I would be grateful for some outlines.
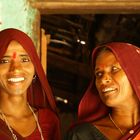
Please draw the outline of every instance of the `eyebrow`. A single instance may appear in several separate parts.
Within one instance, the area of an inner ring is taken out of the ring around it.
[[[18,56],[25,57],[29,57],[29,55],[27,54],[22,54]],[[6,55],[1,58],[10,58],[12,56]]]
[[[19,55],[23,57],[25,56],[29,57],[29,55],[27,54],[23,54],[25,55]]]
[[[120,63],[119,62],[116,62],[112,65],[111,66],[120,65]],[[95,71],[97,71],[101,69],[99,67],[95,68]],[[109,66],[110,66],[110,65]]]
[[[13,56],[6,55],[1,58],[2,59],[3,59],[6,58],[4,59],[8,58],[8,59],[12,57]],[[18,56],[22,57],[21,58],[25,57],[29,57],[30,56],[26,54],[22,54]]]
[[[99,70],[99,68],[95,68],[95,71]]]

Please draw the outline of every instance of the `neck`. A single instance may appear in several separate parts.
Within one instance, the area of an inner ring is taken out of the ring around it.
[[[117,122],[121,122],[119,123],[122,124],[126,125],[127,128],[131,128],[137,124],[140,120],[140,105],[136,106],[138,107],[134,106],[136,107],[123,108],[125,109],[121,108],[113,108],[112,111],[111,115],[113,119]]]
[[[126,125],[128,126],[126,127],[131,127],[136,125],[140,120],[140,102],[136,96],[134,99],[133,97],[130,101],[129,99],[129,103],[127,100],[120,105],[116,107],[112,107],[112,112],[111,114],[112,118],[118,122],[118,121],[123,124]]]
[[[110,120],[116,128],[120,133],[123,137],[124,133],[122,130],[116,123],[113,119],[110,113],[109,114],[109,118]]]
[[[5,122],[9,130],[10,133],[11,131],[11,135],[14,140],[17,140],[18,139],[17,136],[14,132],[11,126],[10,127],[10,123],[8,121],[7,116],[2,112],[4,111],[0,111],[0,115],[1,119]],[[41,140],[45,140],[44,139],[43,135],[42,130],[39,124],[38,119],[31,106],[27,103],[26,105],[32,114],[34,118],[34,119],[36,122],[37,127],[40,133],[40,136]],[[17,122],[17,119],[16,120]]]
[[[30,112],[29,109],[28,105],[27,104],[27,100],[19,97],[20,98],[15,97],[17,98],[12,98],[7,100],[0,98],[0,110],[2,110],[5,115],[9,116],[13,116],[20,117],[21,115],[25,115]]]

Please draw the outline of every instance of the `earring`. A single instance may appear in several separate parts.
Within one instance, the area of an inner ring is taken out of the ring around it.
[[[34,83],[37,77],[35,74],[33,77],[33,81]]]

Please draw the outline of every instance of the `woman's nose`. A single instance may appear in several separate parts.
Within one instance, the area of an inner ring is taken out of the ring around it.
[[[14,59],[11,60],[10,70],[8,71],[19,72],[20,71],[22,67],[20,62],[18,61],[20,60]]]
[[[112,80],[112,78],[110,74],[109,73],[105,73],[102,78],[101,80],[103,84],[107,84],[111,82]]]

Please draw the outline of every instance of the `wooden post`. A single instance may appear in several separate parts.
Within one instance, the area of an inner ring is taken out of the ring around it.
[[[43,29],[41,29],[41,45],[40,49],[41,55],[41,62],[45,73],[47,73],[47,47],[50,41],[50,35],[46,35],[45,32],[45,30]]]

